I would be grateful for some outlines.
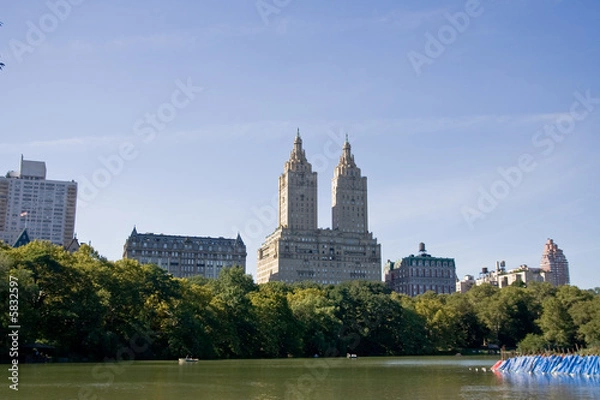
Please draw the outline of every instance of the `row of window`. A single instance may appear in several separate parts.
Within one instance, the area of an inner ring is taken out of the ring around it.
[[[141,250],[132,249],[129,253],[133,256],[139,255],[144,256],[151,256],[169,258],[171,257],[176,258],[203,259],[220,259],[233,260],[234,258],[239,259],[243,258],[241,254],[235,255],[232,254],[214,253],[209,254],[209,253],[198,254],[194,253],[175,252],[151,250]]]
[[[418,260],[412,259],[414,260],[411,260],[409,265],[414,266],[426,266],[436,267],[434,266],[441,267],[454,267],[454,263],[451,261],[446,261],[424,260]],[[403,266],[405,266],[406,261],[403,261]]]
[[[437,270],[439,269],[419,268],[411,268],[409,269],[404,269],[398,270],[397,276],[405,278],[406,277],[431,277],[435,278],[440,277],[440,278],[447,277],[452,277],[455,275],[455,271],[451,269],[443,269]]]
[[[163,243],[161,247],[156,242],[150,244],[146,241],[141,243],[143,248],[148,248],[148,247],[156,249],[158,248],[169,249],[195,250],[200,251],[206,250],[211,251],[223,252],[224,251],[229,252],[233,252],[234,250],[233,246],[214,246],[210,245],[205,249],[203,245],[196,245],[176,243]],[[131,247],[138,247],[139,243],[135,241],[131,242]]]

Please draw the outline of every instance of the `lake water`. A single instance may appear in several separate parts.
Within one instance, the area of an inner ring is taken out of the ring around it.
[[[502,399],[537,400],[600,399],[600,378],[534,376],[525,374],[494,374],[488,369],[498,359],[482,357],[389,357],[391,358],[244,360],[205,361],[181,365],[176,361],[139,361],[122,363],[21,365],[19,373],[19,393],[9,390],[7,383],[0,391],[0,399],[101,399],[118,400],[157,399],[246,399],[264,400],[287,399],[376,399],[380,400],[399,399],[419,400],[424,399],[462,399],[483,400]]]

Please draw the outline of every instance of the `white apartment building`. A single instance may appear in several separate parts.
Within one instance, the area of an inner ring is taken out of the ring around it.
[[[24,160],[22,155],[19,172],[11,171],[7,173],[5,177],[0,177],[0,239],[12,246],[21,233],[26,229],[30,240],[47,240],[55,244],[64,246],[70,243],[74,236],[77,193],[77,183],[73,181],[46,180],[46,167],[45,162]]]

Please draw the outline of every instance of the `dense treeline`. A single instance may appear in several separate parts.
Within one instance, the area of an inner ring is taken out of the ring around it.
[[[465,294],[441,295],[429,293],[413,298],[393,293],[381,283],[355,281],[333,286],[305,283],[290,285],[277,282],[258,285],[239,268],[224,269],[217,280],[173,278],[158,266],[141,264],[131,260],[107,261],[86,244],[73,254],[46,242],[34,242],[16,249],[0,247],[0,304],[6,305],[0,316],[1,344],[8,349],[9,303],[9,275],[18,278],[19,313],[21,356],[30,344],[45,345],[54,356],[78,360],[129,359],[168,359],[191,355],[202,358],[252,358],[302,356],[339,356],[349,352],[361,355],[406,355],[452,352],[492,344],[532,351],[548,348],[594,347],[600,345],[600,289],[584,291],[570,285],[556,288],[546,284],[498,289],[489,285],[475,287]]]

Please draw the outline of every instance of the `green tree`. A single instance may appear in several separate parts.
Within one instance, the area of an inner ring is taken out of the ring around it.
[[[415,311],[424,319],[427,334],[427,338],[435,350],[440,351],[445,351],[453,348],[454,336],[453,328],[455,315],[448,309],[444,309],[444,302],[445,298],[431,291],[425,293],[416,297],[415,302]]]
[[[537,334],[529,333],[518,343],[517,348],[518,351],[525,354],[538,353],[542,352],[547,348],[548,344],[547,340],[541,335]]]
[[[42,241],[35,241],[16,249],[5,250],[12,261],[12,267],[8,273],[19,278],[19,300],[20,322],[25,328],[21,331],[24,344],[38,342],[55,346],[59,354],[71,356],[93,356],[93,348],[98,334],[102,329],[102,319],[103,313],[101,300],[88,276],[81,270],[74,266],[73,256],[61,247]]]
[[[406,355],[414,355],[431,354],[434,349],[434,345],[429,341],[425,318],[418,313],[415,308],[415,299],[404,295],[392,293],[392,299],[400,304],[402,311],[402,315],[399,324],[397,345],[398,349],[397,354]]]
[[[544,338],[553,346],[571,348],[579,345],[583,345],[585,341],[585,335],[578,332],[581,326],[588,322],[590,314],[587,309],[587,303],[592,300],[593,296],[589,291],[583,291],[576,287],[565,285],[557,288],[554,297],[547,297],[542,304],[543,310],[541,316],[537,322],[543,332]]]
[[[382,283],[363,281],[352,281],[342,283],[330,289],[329,296],[337,306],[337,318],[342,321],[342,328],[339,335],[338,348],[342,353],[346,352],[373,355],[383,355],[392,354],[397,351],[396,337],[402,310],[399,304],[390,298],[391,290]]]
[[[483,344],[486,332],[482,323],[477,316],[476,308],[466,295],[461,293],[455,293],[450,296],[446,297],[446,302],[444,307],[449,310],[448,313],[454,316],[453,320],[453,325],[451,326],[452,348],[456,349],[463,348],[478,348]]]
[[[242,268],[235,268],[226,268],[221,271],[217,279],[211,281],[209,285],[214,295],[211,305],[218,315],[219,322],[215,339],[219,358],[247,358],[256,356],[259,352],[260,346],[259,333],[255,311],[248,294],[259,290],[250,275],[245,274]]]
[[[597,294],[591,299],[578,303],[571,308],[570,313],[577,328],[577,336],[579,340],[584,342],[586,346],[591,347],[600,348],[600,294]]]
[[[479,316],[491,333],[490,340],[501,346],[514,347],[529,333],[537,333],[537,327],[534,322],[536,313],[532,307],[533,303],[531,295],[526,289],[518,287],[510,286],[498,291],[484,303],[480,304],[480,308]]]
[[[249,294],[257,319],[257,324],[261,346],[259,352],[261,357],[284,357],[288,355],[293,355],[297,356],[302,354],[302,333],[300,330],[300,325],[294,317],[287,300],[287,296],[289,287],[281,282],[269,282],[260,286],[258,291]]]
[[[212,292],[207,285],[200,285],[183,278],[180,282],[181,288],[181,296],[174,301],[172,309],[168,316],[161,321],[161,330],[167,338],[168,351],[165,355],[173,358],[177,358],[189,355],[195,357],[206,359],[216,358],[218,353],[215,341],[215,328],[219,324],[217,312],[212,308],[211,303],[213,296]]]
[[[139,264],[136,260],[124,259],[111,263],[107,263],[105,267],[98,271],[98,283],[106,289],[106,300],[108,307],[105,322],[106,328],[102,342],[103,353],[113,355],[123,346],[131,346],[131,341],[140,338],[147,343],[152,343],[152,346],[142,346],[145,350],[136,352],[135,357],[140,358],[160,357],[164,356],[163,349],[167,348],[168,339],[161,331],[161,320],[167,317],[171,311],[173,302],[180,294],[181,290],[178,282],[163,269],[155,265],[149,264]]]
[[[571,317],[566,306],[558,298],[552,297],[543,301],[543,314],[537,322],[542,330],[544,339],[551,347],[571,347],[574,341],[576,329]]]
[[[336,308],[334,302],[326,296],[326,291],[318,285],[310,286],[300,285],[296,285],[291,293],[287,295],[288,303],[295,319],[298,321],[299,327],[302,337],[303,354],[306,356],[311,356],[316,354],[324,356],[332,356],[339,355],[339,351],[336,348],[337,335],[341,328],[341,322],[336,316]]]

